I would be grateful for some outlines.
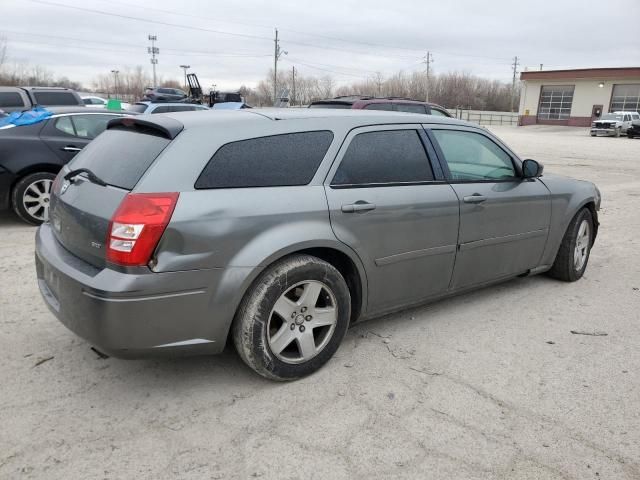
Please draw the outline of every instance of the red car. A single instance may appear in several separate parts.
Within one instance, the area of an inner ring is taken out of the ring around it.
[[[356,109],[379,110],[404,112],[426,114],[449,117],[452,117],[444,108],[436,104],[429,103],[402,97],[389,97],[355,96],[341,96],[331,99],[319,100],[310,104],[308,108],[326,108],[349,109]]]

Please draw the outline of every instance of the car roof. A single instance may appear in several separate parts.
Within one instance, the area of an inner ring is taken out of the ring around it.
[[[432,124],[455,125],[478,128],[477,124],[472,123],[447,117],[422,114],[373,110],[342,109],[272,108],[255,108],[235,110],[212,110],[194,115],[190,112],[170,112],[162,115],[179,121],[187,129],[208,129],[214,124],[219,130],[239,128],[239,124],[258,124],[270,121],[275,122],[292,121],[291,129],[295,129],[300,125],[299,121],[313,121],[314,126],[309,128],[332,128],[333,126],[343,128],[355,128],[368,125],[405,124],[417,124],[424,123]],[[157,116],[142,116],[150,119]]]

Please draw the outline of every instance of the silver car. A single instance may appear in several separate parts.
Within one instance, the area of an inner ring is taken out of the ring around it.
[[[545,272],[563,281],[576,281],[584,274],[597,230],[600,193],[592,183],[543,174],[540,163],[521,159],[490,132],[473,124],[437,116],[355,110],[250,110],[227,112],[180,113],[117,119],[58,174],[52,192],[50,221],[37,231],[36,260],[39,287],[48,306],[64,325],[105,353],[122,358],[164,353],[218,353],[232,340],[242,359],[259,374],[275,380],[289,380],[309,374],[331,359],[352,323],[519,276]]]

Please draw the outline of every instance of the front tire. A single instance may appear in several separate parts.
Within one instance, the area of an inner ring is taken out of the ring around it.
[[[588,208],[584,208],[578,212],[569,225],[563,239],[552,268],[548,272],[549,276],[563,281],[572,282],[580,279],[583,275],[586,269],[594,236],[594,230],[593,219],[591,213]]]
[[[47,172],[40,172],[27,175],[17,182],[12,191],[11,200],[14,211],[24,222],[34,225],[39,225],[48,220],[49,214],[49,203],[52,185],[57,174]]]
[[[309,255],[293,255],[275,263],[259,276],[243,299],[234,320],[232,335],[236,349],[245,363],[259,374],[269,379],[282,381],[300,378],[310,374],[322,367],[335,353],[346,333],[350,319],[351,301],[348,287],[340,272],[327,262]]]

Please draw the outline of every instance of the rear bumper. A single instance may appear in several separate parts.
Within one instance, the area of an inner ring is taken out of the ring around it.
[[[44,224],[38,230],[36,237],[36,265],[39,288],[48,308],[66,327],[95,346],[99,350],[116,357],[129,358],[168,354],[204,354],[221,352],[224,348],[234,309],[228,304],[215,305],[214,301],[226,269],[197,270],[178,272],[132,274],[119,272],[108,268],[98,269],[68,252],[54,237],[49,224]]]

